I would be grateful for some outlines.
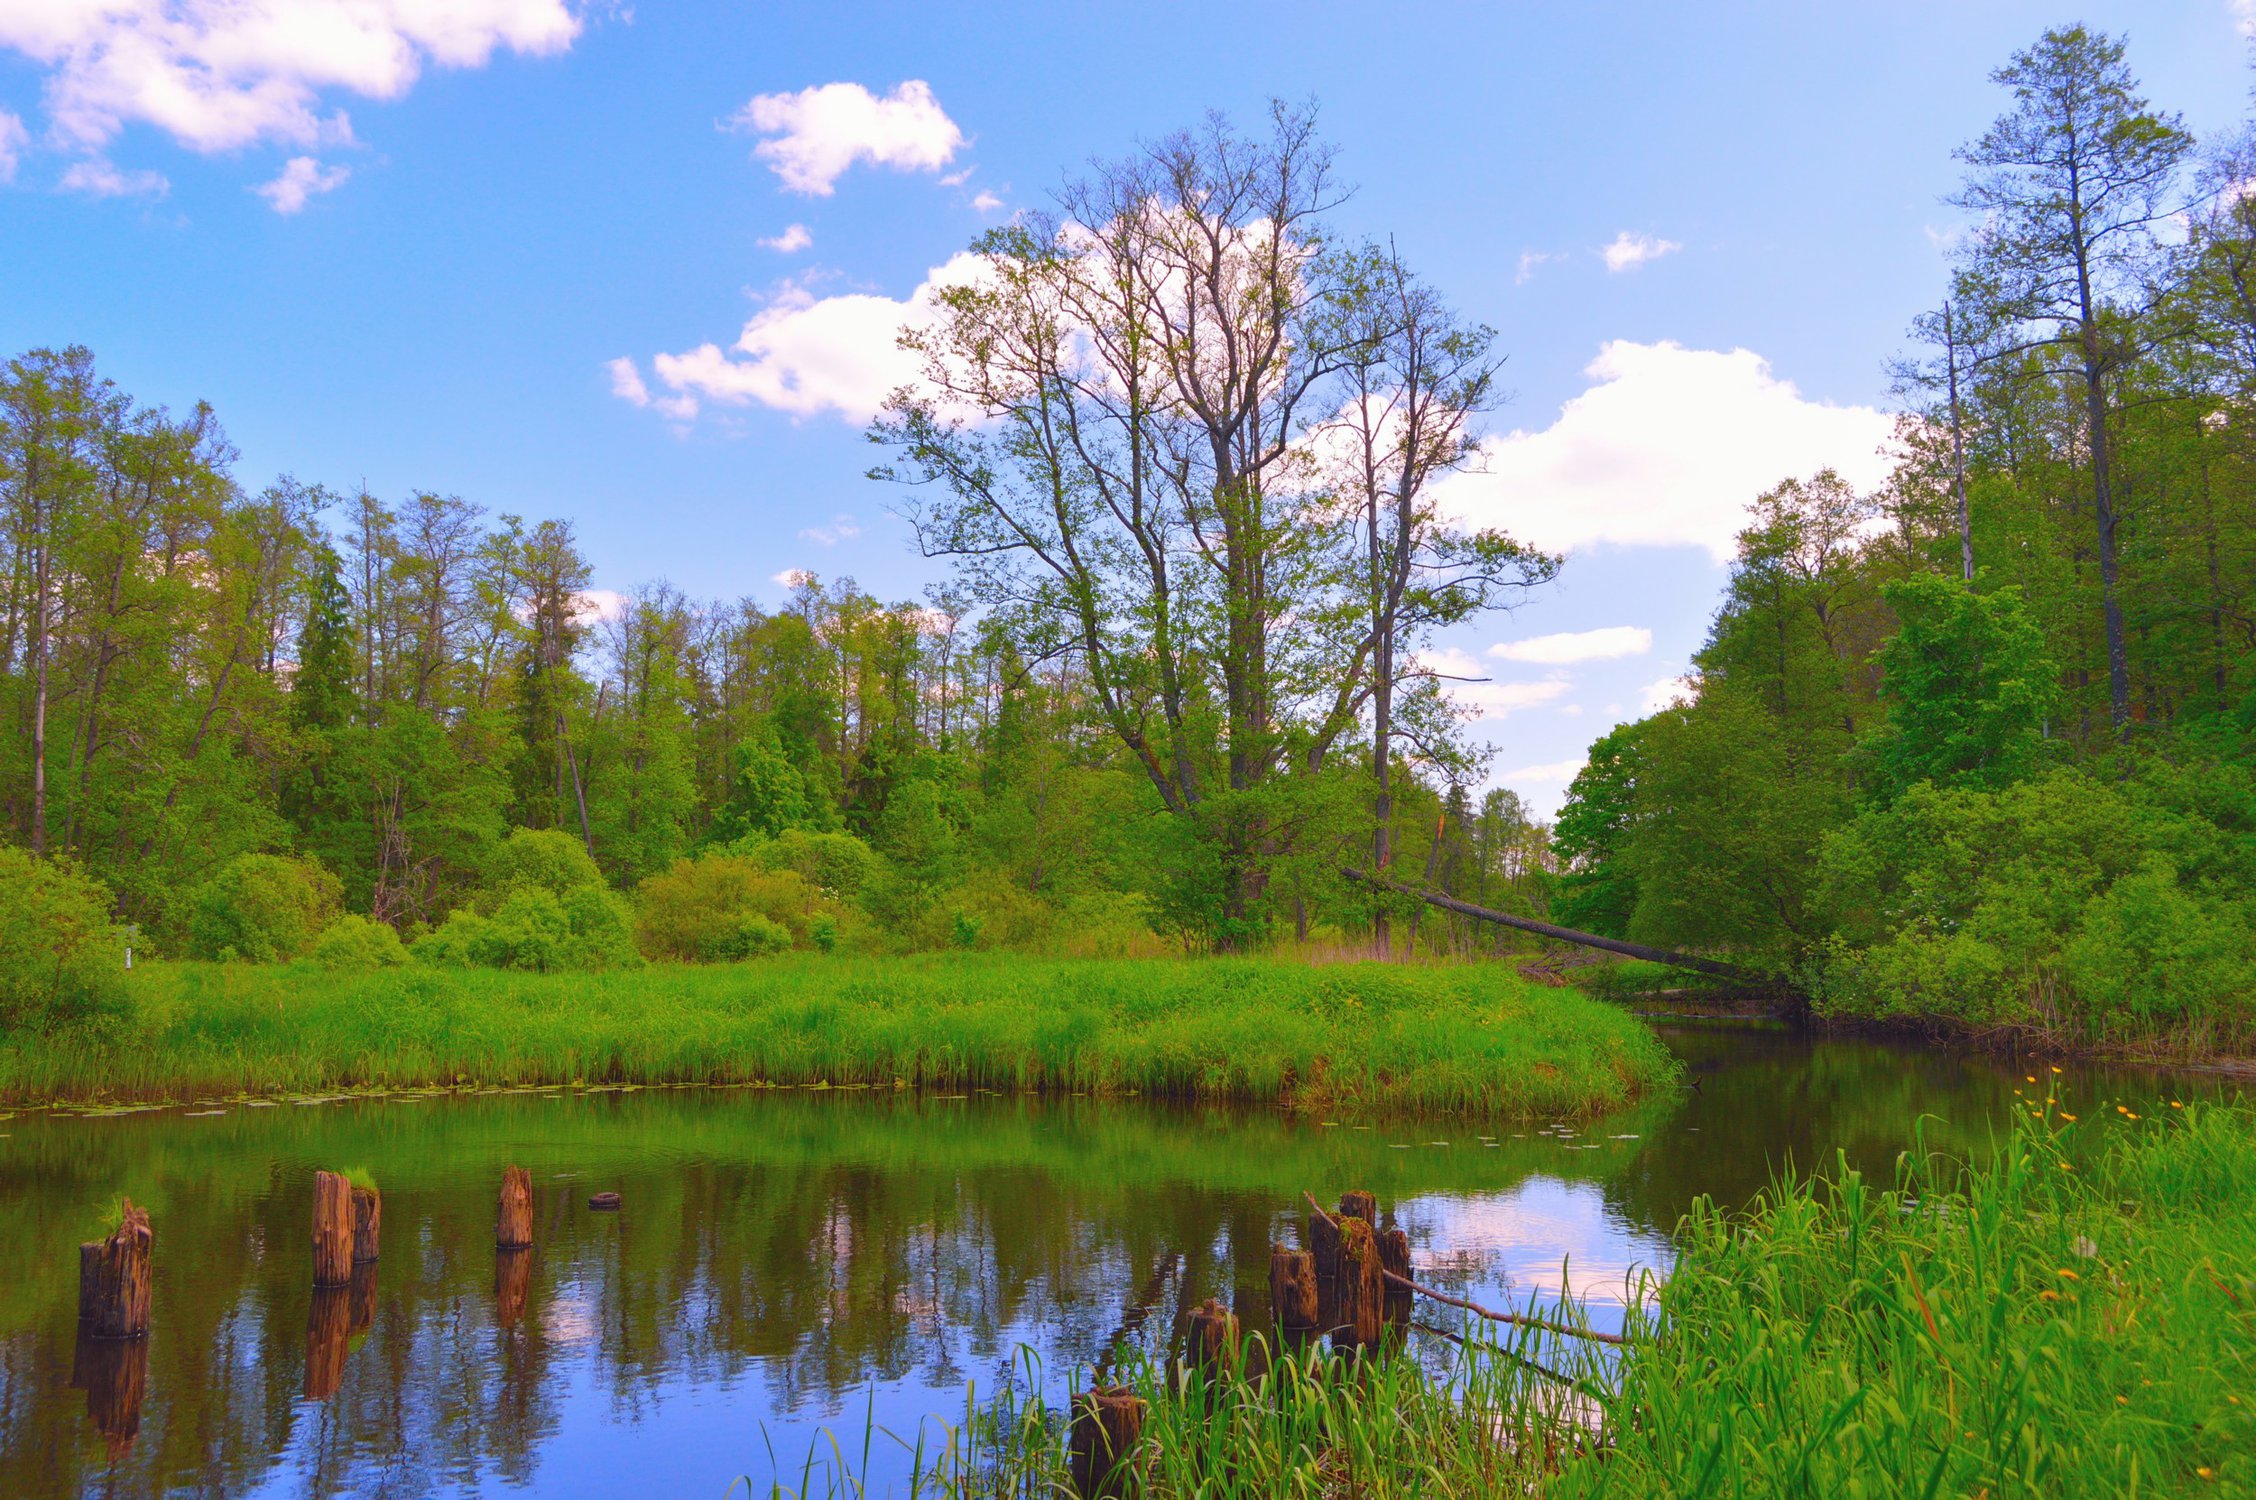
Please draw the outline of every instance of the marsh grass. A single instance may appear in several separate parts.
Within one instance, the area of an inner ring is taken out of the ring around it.
[[[1675,1076],[1676,1063],[1642,1022],[1569,991],[1540,988],[1496,967],[1306,966],[1263,959],[1043,961],[991,954],[882,959],[805,955],[746,963],[572,975],[413,967],[369,973],[334,973],[303,965],[154,964],[140,976],[131,1015],[103,1036],[20,1037],[0,1045],[0,1097],[28,1100],[491,1083],[769,1083],[1109,1093],[1347,1108],[1569,1115],[1617,1107]]]
[[[2080,1128],[2047,1093],[1982,1164],[1908,1151],[1884,1187],[1847,1168],[1778,1182],[1754,1204],[1733,1212],[1703,1202],[1682,1223],[1674,1272],[1632,1301],[1625,1354],[1569,1340],[1498,1342],[1476,1331],[1441,1374],[1403,1357],[1360,1367],[1282,1365],[1260,1382],[1206,1383],[1145,1368],[1132,1378],[1151,1404],[1141,1459],[1148,1497],[1302,1496],[1833,1497],[2249,1495],[2256,1492],[2256,1111],[2244,1104],[2176,1109],[2122,1132],[2095,1162],[2078,1151]],[[962,1424],[915,1436],[915,1494],[933,1498],[1065,1494],[1064,1416],[1017,1390],[968,1411]],[[864,1474],[843,1463],[765,1492],[775,1496],[860,1495]]]

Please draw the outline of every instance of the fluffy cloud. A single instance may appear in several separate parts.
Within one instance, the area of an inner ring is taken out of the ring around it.
[[[1004,199],[991,191],[983,190],[974,197],[970,206],[976,211],[983,214],[995,212],[1004,207]]]
[[[936,268],[905,300],[872,293],[851,293],[817,298],[800,283],[789,283],[747,322],[728,352],[710,342],[679,354],[659,354],[651,361],[658,376],[693,413],[700,399],[732,404],[755,403],[802,417],[832,412],[858,425],[875,416],[892,390],[914,381],[919,372],[917,358],[897,347],[900,329],[928,321],[937,307],[938,288],[977,279],[985,263],[967,251]]]
[[[0,110],[0,183],[13,182],[22,152],[28,141],[28,134],[20,117],[6,110]]]
[[[1691,699],[1697,685],[1691,676],[1673,676],[1659,679],[1646,685],[1642,691],[1640,709],[1642,715],[1649,716],[1671,706],[1681,700]]]
[[[817,582],[816,575],[806,569],[788,568],[771,575],[770,581],[786,589],[797,589]]]
[[[767,136],[754,150],[790,191],[817,196],[831,195],[836,179],[860,160],[901,170],[937,170],[949,162],[966,140],[924,81],[911,79],[880,98],[858,83],[836,82],[791,93],[754,96],[730,121],[733,126]]]
[[[312,156],[298,156],[290,159],[276,178],[252,189],[267,200],[277,214],[292,215],[302,211],[311,197],[335,190],[350,178],[350,168],[343,166],[325,167]]]
[[[1522,252],[1518,259],[1514,280],[1514,285],[1524,285],[1532,278],[1537,268],[1546,263],[1561,258],[1557,253],[1531,250]]]
[[[1648,628],[1619,626],[1579,632],[1550,634],[1491,645],[1486,654],[1494,659],[1550,665],[1560,665],[1641,655],[1650,650],[1654,633]]]
[[[169,181],[160,174],[146,170],[122,171],[105,159],[97,157],[76,162],[65,171],[59,183],[63,190],[98,197],[143,196],[163,197],[169,192]]]
[[[623,356],[606,362],[613,395],[637,408],[653,408],[677,422],[686,422],[697,414],[698,406],[695,398],[682,395],[653,397],[633,359]]]
[[[1880,449],[1891,433],[1891,417],[1873,408],[1812,403],[1751,350],[1697,351],[1669,342],[1650,344],[1614,340],[1585,370],[1598,383],[1566,403],[1550,427],[1489,438],[1477,469],[1450,477],[1436,493],[1440,504],[1468,523],[1505,528],[1522,540],[1555,552],[1596,543],[1706,546],[1718,560],[1730,558],[1750,500],[1783,479],[1831,466],[1859,488],[1876,488],[1888,470]]]
[[[810,247],[813,241],[811,233],[804,224],[794,223],[777,235],[759,239],[758,243],[764,248],[783,254],[791,254]]]
[[[1598,250],[1610,273],[1619,273],[1634,269],[1647,262],[1680,251],[1683,247],[1680,242],[1644,235],[1634,235],[1625,230],[1618,233],[1614,240]]]
[[[82,0],[0,0],[0,46],[22,53],[45,70],[45,107],[57,144],[84,152],[98,150],[134,121],[153,125],[192,149],[210,153],[272,140],[306,146],[350,140],[350,125],[342,111],[326,112],[325,91],[335,90],[376,99],[395,99],[410,89],[425,65],[480,67],[500,48],[530,56],[568,49],[583,24],[564,0]]]
[[[1558,673],[1536,682],[1496,682],[1487,678],[1483,667],[1465,651],[1452,647],[1419,652],[1414,661],[1418,670],[1441,678],[1441,690],[1456,704],[1479,718],[1500,720],[1515,713],[1552,704],[1572,690],[1572,681]]]

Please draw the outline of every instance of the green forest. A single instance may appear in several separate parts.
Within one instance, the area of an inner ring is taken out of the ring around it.
[[[0,1025],[48,1029],[117,1003],[119,956],[556,970],[969,948],[1087,958],[1280,950],[1437,959],[1505,952],[1516,938],[1350,882],[1343,867],[1572,927],[1724,958],[1773,976],[1823,1014],[2226,1050],[2256,1039],[2256,135],[2200,142],[2141,92],[2119,41],[2077,28],[2053,32],[1998,72],[2002,114],[1960,152],[1967,233],[1899,363],[1894,472],[1871,494],[1821,471],[1754,495],[1727,590],[1677,704],[1599,737],[1555,827],[1500,790],[1420,645],[1533,597],[1569,562],[1451,520],[1433,498],[1499,402],[1500,335],[1463,318],[1390,247],[1341,233],[1333,158],[1308,112],[1282,106],[1247,134],[1216,122],[1100,166],[976,248],[987,273],[910,340],[927,373],[871,427],[878,481],[946,580],[914,600],[802,575],[781,600],[692,600],[663,581],[602,594],[568,521],[497,513],[444,489],[393,496],[244,473],[216,410],[120,390],[81,346],[24,351],[0,375],[0,922]]]

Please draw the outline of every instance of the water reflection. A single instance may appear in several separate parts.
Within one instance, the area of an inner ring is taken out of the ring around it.
[[[2022,1075],[1985,1060],[1744,1028],[1673,1029],[1697,1085],[1604,1122],[1297,1120],[1271,1112],[842,1092],[550,1091],[114,1116],[18,1115],[0,1146],[0,1187],[13,1231],[0,1242],[0,1495],[392,1495],[653,1493],[720,1496],[737,1474],[789,1482],[825,1423],[858,1449],[865,1414],[899,1434],[961,1411],[966,1381],[991,1390],[1029,1346],[1057,1382],[1118,1348],[1163,1352],[1188,1310],[1212,1295],[1266,1332],[1269,1243],[1297,1236],[1299,1191],[1370,1187],[1410,1236],[1418,1276],[1493,1303],[1576,1293],[1601,1324],[1618,1320],[1635,1271],[1665,1261],[1667,1231],[1696,1194],[1743,1199],[1788,1161],[1809,1165],[1842,1146],[1858,1164],[1883,1172],[1924,1113],[1933,1142],[1962,1150],[1988,1139]],[[89,1349],[74,1338],[75,1245],[119,1190],[150,1204],[156,1229],[154,1332],[147,1341]],[[304,1251],[314,1170],[366,1163],[384,1188],[385,1257],[336,1290],[310,1287]],[[508,1162],[533,1172],[535,1247],[494,1249],[494,1194]],[[2159,1079],[2086,1075],[2072,1081],[2085,1095],[2153,1099]],[[588,1211],[594,1189],[622,1191],[622,1213]],[[906,1469],[880,1439],[879,1471]]]

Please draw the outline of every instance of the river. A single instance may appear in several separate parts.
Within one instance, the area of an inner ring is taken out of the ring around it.
[[[1419,1278],[1494,1304],[1547,1305],[1569,1288],[1596,1327],[1618,1325],[1642,1278],[1667,1269],[1670,1227],[1698,1195],[1741,1203],[1786,1165],[1850,1164],[1883,1178],[1907,1145],[1976,1153],[2003,1132],[2032,1076],[2093,1118],[2218,1089],[2205,1078],[2073,1066],[2063,1074],[1982,1054],[1800,1033],[1760,1023],[1661,1021],[1661,1032],[1688,1065],[1685,1086],[1599,1121],[1312,1119],[1273,1109],[1193,1108],[1128,1100],[812,1089],[559,1089],[192,1103],[158,1109],[17,1111],[0,1126],[0,1495],[439,1496],[722,1496],[738,1477],[797,1488],[804,1463],[829,1461],[828,1432],[881,1482],[907,1472],[909,1440],[963,1414],[967,1382],[982,1392],[1031,1369],[1053,1394],[1104,1353],[1163,1355],[1184,1310],[1215,1295],[1263,1323],[1270,1240],[1297,1236],[1299,1192],[1369,1188],[1409,1234]],[[91,1391],[74,1387],[77,1246],[121,1190],[149,1209],[155,1226],[153,1331],[141,1348],[102,1361]],[[383,1255],[348,1293],[315,1294],[308,1248],[313,1172],[355,1167],[373,1172],[383,1192]],[[536,1187],[536,1248],[501,1259],[492,1245],[496,1189],[505,1163],[529,1167]],[[587,1208],[600,1189],[622,1195],[617,1213]]]

